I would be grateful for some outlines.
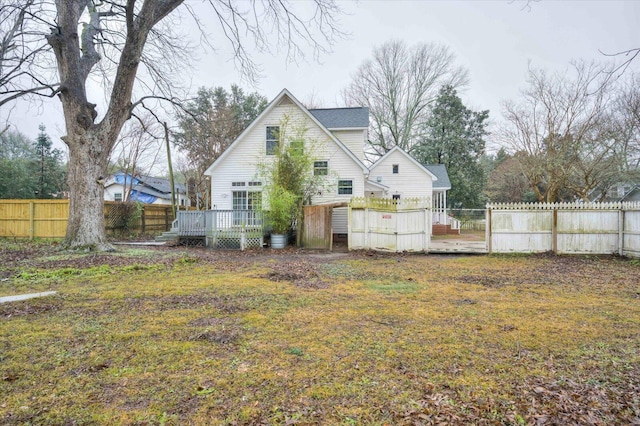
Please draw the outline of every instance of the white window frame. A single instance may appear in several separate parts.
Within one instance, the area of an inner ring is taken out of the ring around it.
[[[340,179],[339,178],[337,187],[338,185],[337,191],[338,189],[338,195],[353,195],[353,179]],[[340,192],[346,190],[347,190],[348,188],[349,192]],[[346,182],[349,182],[349,184],[345,185]]]

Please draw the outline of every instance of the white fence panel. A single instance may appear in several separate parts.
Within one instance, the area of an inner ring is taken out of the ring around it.
[[[496,210],[491,212],[491,251],[496,252],[515,252],[528,253],[549,251],[552,244],[553,211],[543,210],[532,211],[516,210]]]
[[[622,238],[623,240],[623,255],[631,257],[640,257],[640,205],[636,208],[630,208],[624,212],[624,219],[623,217],[624,229]]]
[[[557,252],[561,254],[612,254],[618,252],[619,228],[619,211],[615,210],[557,210]]]
[[[585,203],[523,204],[501,204],[488,206],[487,217],[489,225],[487,232],[489,240],[489,251],[494,253],[515,252],[535,252],[552,251],[562,254],[619,254],[627,256],[640,257],[640,203]]]
[[[354,198],[349,207],[349,249],[368,249],[393,252],[416,251],[427,251],[430,240],[431,230],[431,212],[429,199],[405,199],[400,201],[385,199],[372,199]]]

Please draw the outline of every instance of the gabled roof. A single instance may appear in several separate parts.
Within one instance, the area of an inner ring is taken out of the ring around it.
[[[451,190],[451,184],[446,168],[445,164],[427,164],[423,166],[438,178],[433,184],[433,189]]]
[[[350,128],[359,129],[366,129],[369,125],[369,108],[365,107],[356,107],[354,108],[339,108],[317,109],[309,109],[309,112],[328,129],[346,129]]]
[[[204,174],[211,175],[213,171],[218,165],[223,163],[225,159],[237,146],[240,141],[269,113],[277,106],[284,97],[287,97],[304,113],[350,158],[362,169],[365,174],[368,173],[367,167],[339,140],[312,114],[285,88],[270,102],[264,110],[232,143],[207,169]]]
[[[388,157],[393,153],[397,151],[403,155],[419,168],[423,170],[427,174],[431,176],[433,182],[436,182],[438,180],[438,176],[432,172],[423,165],[416,160],[409,154],[398,146],[394,146],[394,147],[377,160],[370,168],[369,170],[373,170],[377,166],[383,162]],[[436,186],[434,183],[433,187],[435,188]]]

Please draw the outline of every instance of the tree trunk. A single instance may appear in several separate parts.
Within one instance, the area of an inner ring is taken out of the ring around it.
[[[67,136],[67,143],[74,148],[69,150],[70,155],[67,180],[70,197],[68,226],[64,246],[70,249],[80,249],[102,251],[114,251],[113,246],[107,242],[105,234],[104,205],[104,182],[106,175],[108,156],[105,150],[105,144],[95,132],[87,131],[84,137],[78,136],[74,138]]]

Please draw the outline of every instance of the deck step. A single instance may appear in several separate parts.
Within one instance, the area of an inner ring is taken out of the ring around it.
[[[177,241],[179,237],[177,231],[167,231],[160,235],[155,237],[155,241],[160,242],[170,242]]]

